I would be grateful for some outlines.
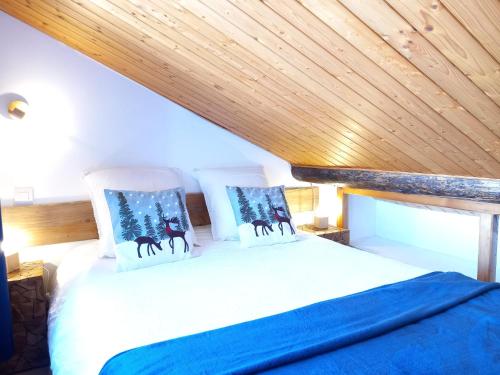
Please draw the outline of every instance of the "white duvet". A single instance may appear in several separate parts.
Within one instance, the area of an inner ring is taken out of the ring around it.
[[[279,313],[317,302],[358,292],[382,285],[416,277],[429,271],[368,253],[311,235],[298,235],[299,241],[280,245],[242,249],[236,241],[211,241],[209,228],[196,228],[202,256],[179,262],[160,265],[135,271],[115,273],[113,259],[97,259],[98,241],[87,243],[72,252],[63,261],[58,272],[59,287],[49,313],[49,344],[52,370],[55,375],[97,374],[108,359],[125,350],[152,343],[222,327]]]

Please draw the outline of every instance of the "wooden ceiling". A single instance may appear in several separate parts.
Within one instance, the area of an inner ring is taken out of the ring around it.
[[[0,0],[0,9],[238,135],[295,164],[362,167],[392,170],[500,178],[500,2],[496,0],[247,0]]]

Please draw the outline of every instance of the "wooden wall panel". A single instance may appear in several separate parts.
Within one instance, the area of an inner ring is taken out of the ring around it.
[[[2,215],[5,227],[5,240],[9,241],[9,231],[15,230],[18,233],[22,233],[22,244],[31,246],[92,239],[98,238],[96,225],[92,207],[89,201],[77,201],[79,202],[62,203],[46,205],[41,205],[10,207],[2,207]]]
[[[238,135],[295,164],[325,166],[361,167],[387,170],[500,178],[500,107],[499,30],[500,2],[493,0],[482,0],[478,3],[455,0],[292,0],[288,2],[261,0],[1,0],[0,9]]]

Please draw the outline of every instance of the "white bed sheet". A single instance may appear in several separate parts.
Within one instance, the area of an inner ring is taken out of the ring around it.
[[[358,292],[379,286],[419,276],[429,271],[348,247],[316,236],[300,234],[297,242],[242,250],[236,241],[212,241],[209,227],[197,227],[197,234],[203,256],[179,262],[165,264],[129,272],[115,273],[113,259],[97,259],[98,241],[87,243],[70,253],[61,264],[58,274],[59,287],[52,304],[49,316],[49,345],[54,375],[97,374],[108,359],[123,351],[144,345],[209,330],[280,313],[317,302]]]

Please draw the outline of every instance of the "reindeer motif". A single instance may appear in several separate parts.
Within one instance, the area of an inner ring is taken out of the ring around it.
[[[172,254],[174,254],[174,238],[179,237],[183,239],[184,243],[184,253],[189,252],[189,246],[185,238],[185,231],[175,230],[171,229],[169,224],[173,223],[178,225],[179,221],[178,217],[174,217],[170,219],[168,219],[163,216],[162,218],[164,222],[166,227],[165,228],[166,233],[169,237],[169,246],[170,246],[172,250]]]
[[[155,255],[157,254],[154,252],[153,245],[156,246],[159,250],[163,250],[161,246],[160,242],[155,242],[153,238],[146,236],[139,236],[141,237],[137,237],[134,241],[137,243],[138,247],[137,248],[138,258],[142,258],[141,254],[140,249],[143,244],[147,244],[147,251],[149,257],[150,255],[150,251]]]
[[[254,226],[255,233],[257,237],[259,237],[257,229],[259,226],[261,227],[262,235],[269,235],[268,228],[272,233],[273,231],[272,226],[265,220],[255,220],[251,222]]]
[[[291,234],[295,234],[295,231],[293,227],[290,222],[290,218],[286,216],[285,211],[283,207],[279,207],[275,208],[276,207],[270,207],[273,209],[274,213],[274,217],[278,222],[278,228],[280,229],[282,236],[283,234],[283,222],[289,223],[288,224],[290,228]],[[278,212],[282,212],[285,216],[281,216]]]

